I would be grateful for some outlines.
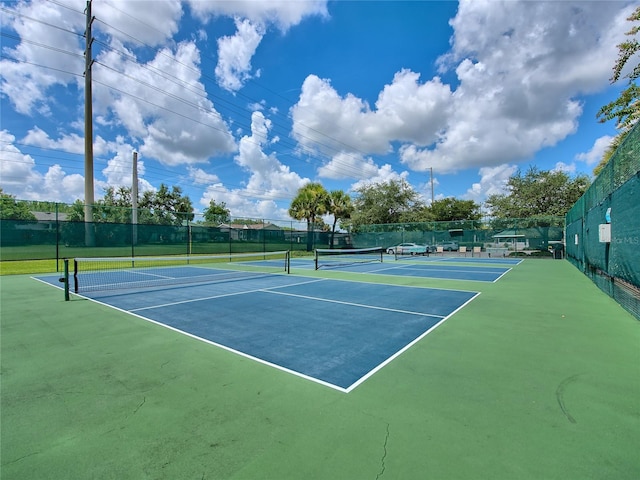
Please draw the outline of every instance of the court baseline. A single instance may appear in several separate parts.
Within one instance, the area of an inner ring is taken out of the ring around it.
[[[238,281],[175,288],[145,289],[141,291],[90,293],[87,298],[271,366],[344,392],[349,392],[426,335],[477,296],[478,292],[375,284],[342,280],[320,279],[283,275],[270,275]]]

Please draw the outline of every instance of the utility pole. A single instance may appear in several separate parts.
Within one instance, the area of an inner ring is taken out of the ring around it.
[[[93,161],[93,133],[92,110],[92,79],[91,70],[93,61],[92,54],[92,44],[93,40],[91,26],[94,19],[91,12],[91,0],[88,0],[86,8],[85,51],[85,153],[84,171],[85,181],[84,217],[85,223],[85,246],[95,246],[95,234],[93,226],[94,184]]]
[[[132,204],[132,250],[133,246],[137,245],[137,235],[138,213],[138,175],[137,166],[138,154],[135,150],[133,153],[132,178],[132,192],[131,196]]]
[[[430,167],[430,175],[431,193],[431,200],[432,200],[431,204],[433,207],[434,199],[434,184],[433,171],[433,167]]]

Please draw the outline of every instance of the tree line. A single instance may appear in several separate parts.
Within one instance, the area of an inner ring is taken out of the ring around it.
[[[482,206],[474,201],[448,197],[426,204],[412,187],[403,179],[365,185],[355,190],[353,197],[342,190],[327,191],[321,183],[311,182],[300,188],[287,211],[292,218],[306,221],[308,230],[330,231],[333,237],[337,229],[356,232],[364,225],[469,220],[479,220],[482,216]],[[531,166],[526,172],[518,171],[507,181],[507,193],[490,195],[484,204],[485,214],[495,218],[518,218],[563,216],[586,190],[590,183],[588,176],[581,175],[571,178],[566,172],[541,170]],[[181,225],[193,221],[195,216],[192,202],[179,187],[169,187],[162,184],[158,190],[144,192],[138,200],[138,222],[142,224]],[[131,187],[110,188],[93,206],[93,222],[132,223]],[[0,190],[0,214],[3,219],[35,220],[32,211],[48,206],[51,212],[52,202],[27,202],[18,200]],[[202,224],[215,226],[232,221],[231,213],[224,202],[218,202],[214,199],[204,211]],[[84,204],[78,200],[70,206],[59,206],[59,212],[64,212],[68,221],[84,221]],[[332,224],[325,224],[325,218]]]

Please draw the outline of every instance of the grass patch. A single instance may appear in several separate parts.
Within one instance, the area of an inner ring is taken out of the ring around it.
[[[24,260],[2,261],[0,263],[0,275],[34,274],[39,273],[49,273],[62,272],[64,268],[63,260],[58,260],[58,268],[56,269],[56,259],[45,259],[43,260]]]

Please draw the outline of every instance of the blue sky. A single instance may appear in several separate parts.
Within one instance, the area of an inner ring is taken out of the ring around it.
[[[506,180],[519,168],[557,169],[589,175],[615,132],[615,123],[599,124],[594,117],[599,108],[617,97],[622,86],[608,84],[618,45],[632,25],[627,21],[634,4],[614,1],[556,2],[478,0],[457,2],[319,1],[93,0],[93,91],[95,199],[102,198],[106,186],[131,186],[133,150],[138,152],[140,190],[157,189],[162,183],[179,186],[200,212],[213,200],[226,203],[233,216],[286,220],[288,207],[297,190],[309,181],[319,181],[329,190],[341,189],[350,193],[365,183],[404,179],[429,203],[431,199],[430,173],[433,169],[435,199],[453,196],[482,203],[488,194],[503,192]],[[0,188],[18,198],[69,202],[84,198],[84,0],[34,0],[2,3],[2,38],[0,116]]]

